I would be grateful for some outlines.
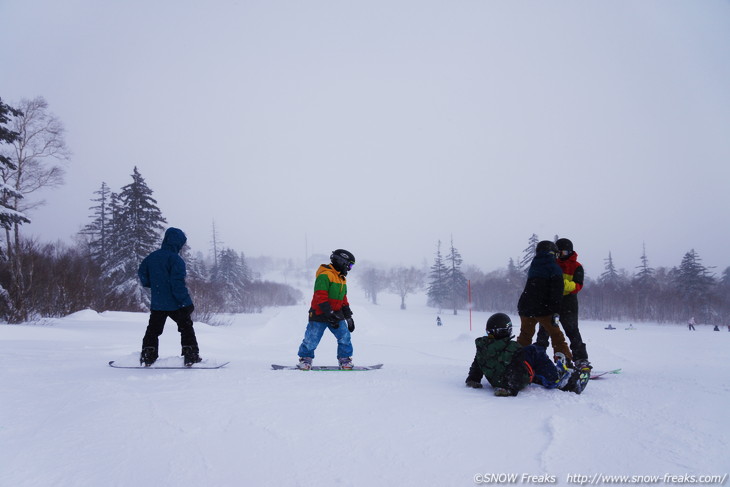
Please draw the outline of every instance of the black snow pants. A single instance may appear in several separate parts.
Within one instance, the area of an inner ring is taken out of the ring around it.
[[[172,311],[151,310],[149,321],[143,340],[143,347],[154,347],[157,351],[159,342],[159,336],[163,333],[164,327],[167,317],[169,317],[177,324],[181,337],[181,347],[190,346],[197,352],[199,351],[196,337],[191,316],[194,307],[191,306]]]

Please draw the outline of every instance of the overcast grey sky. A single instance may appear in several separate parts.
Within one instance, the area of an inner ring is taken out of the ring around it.
[[[46,193],[47,206],[35,212],[25,231],[49,240],[69,239],[89,220],[92,193],[105,181],[114,192],[130,182],[133,166],[139,167],[170,225],[185,229],[193,250],[208,251],[213,219],[225,244],[250,256],[266,255],[304,258],[306,236],[311,254],[344,247],[360,260],[414,265],[432,261],[437,240],[454,240],[466,263],[492,270],[519,258],[531,233],[550,240],[555,234],[572,239],[589,276],[597,277],[610,251],[617,267],[635,270],[645,242],[651,266],[675,266],[691,248],[719,272],[730,264],[727,254],[730,189],[730,3],[726,0],[561,1],[471,0],[192,1],[0,0],[0,96],[7,103],[41,95],[65,125],[72,156],[64,187]]]

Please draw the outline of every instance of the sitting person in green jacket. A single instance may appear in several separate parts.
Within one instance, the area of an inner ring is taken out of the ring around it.
[[[509,316],[503,313],[496,313],[489,318],[486,325],[487,336],[476,338],[476,354],[466,380],[466,385],[475,388],[482,388],[481,380],[484,376],[493,388],[495,396],[514,396],[531,383],[537,383],[549,389],[555,388],[580,394],[584,389],[590,377],[589,371],[577,371],[567,367],[565,357],[559,353],[557,365],[553,363],[547,355],[544,348],[533,344],[525,347],[516,342],[512,333],[512,324]]]

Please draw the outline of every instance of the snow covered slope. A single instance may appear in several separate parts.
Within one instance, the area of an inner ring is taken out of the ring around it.
[[[582,322],[582,331],[596,370],[621,367],[624,373],[592,382],[581,396],[532,386],[513,398],[494,398],[487,383],[482,391],[465,388],[464,380],[474,353],[473,339],[481,335],[488,313],[474,313],[471,333],[467,313],[440,315],[445,325],[437,328],[435,310],[416,304],[401,312],[395,300],[383,295],[380,306],[353,303],[357,328],[353,336],[355,364],[386,364],[380,371],[325,373],[269,370],[272,363],[293,363],[305,328],[306,306],[266,310],[263,314],[235,316],[231,326],[217,327],[196,323],[202,356],[232,362],[220,370],[133,370],[109,368],[106,362],[139,353],[147,314],[85,311],[40,325],[0,325],[0,486],[8,486],[384,486],[469,486],[516,474],[520,484],[544,480],[561,486],[583,478],[575,476],[613,475],[666,484],[665,475],[724,476],[730,471],[728,448],[730,388],[726,364],[730,334],[703,327],[692,333],[684,327],[635,324],[637,331],[625,331],[626,324],[614,323],[618,330],[604,331],[605,323]],[[160,357],[179,355],[179,335],[171,321],[161,339]],[[314,363],[335,364],[335,341],[329,332],[323,339]]]

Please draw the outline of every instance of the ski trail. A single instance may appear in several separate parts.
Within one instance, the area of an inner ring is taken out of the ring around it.
[[[557,457],[561,454],[558,442],[558,435],[560,419],[558,416],[553,415],[547,418],[545,428],[545,445],[542,450],[539,459],[540,465],[543,471],[549,472],[554,464]]]

